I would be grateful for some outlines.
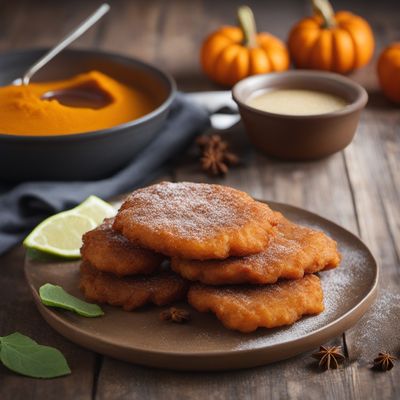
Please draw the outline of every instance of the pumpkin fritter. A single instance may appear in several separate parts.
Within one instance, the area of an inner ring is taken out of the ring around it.
[[[262,252],[245,257],[232,257],[225,260],[212,260],[202,261],[173,258],[171,262],[171,268],[185,278],[194,281],[199,281],[206,284],[215,285],[248,283],[257,284],[268,284],[275,283],[279,278],[292,279],[298,279],[303,277],[305,273],[312,273],[337,267],[340,262],[340,255],[338,251],[336,242],[322,232],[298,225],[289,221],[277,212],[280,221],[276,227],[276,233]]]
[[[208,286],[197,283],[190,288],[188,295],[189,303],[200,312],[212,311],[226,328],[246,333],[251,332],[260,327],[273,328],[292,324],[304,315],[311,314],[318,314],[324,310],[322,289],[320,281],[317,276],[310,274],[301,279],[290,281],[282,281],[276,284],[253,286],[249,285],[241,286]]]
[[[83,235],[83,245],[81,249],[82,259],[89,262],[95,268],[102,271],[114,273],[116,275],[121,276],[139,274],[149,274],[158,269],[165,257],[160,254],[141,248],[128,240],[118,232],[112,229],[114,219],[110,218],[104,220],[103,224]]]
[[[184,182],[180,183],[163,182],[133,192],[122,205],[115,219],[113,227],[128,239],[142,246],[167,255],[190,259],[223,259],[229,256],[244,256],[259,252],[267,245],[274,226],[277,222],[275,215],[267,205],[256,201],[244,192],[225,186]]]
[[[159,306],[166,305],[183,299],[186,295],[188,287],[188,283],[178,275],[169,271],[164,271],[153,275],[139,276],[134,276],[119,278],[113,275],[96,270],[87,262],[82,262],[81,266],[80,287],[86,298],[90,301],[101,303],[106,303],[116,306],[120,306],[127,311],[131,311],[148,303],[152,303]]]

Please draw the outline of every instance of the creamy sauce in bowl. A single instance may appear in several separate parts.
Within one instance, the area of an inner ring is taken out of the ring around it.
[[[264,111],[277,114],[288,115],[316,115],[328,113],[336,111],[346,106],[349,103],[343,98],[330,93],[318,91],[301,89],[276,89],[257,93],[251,97],[246,103],[251,107]]]

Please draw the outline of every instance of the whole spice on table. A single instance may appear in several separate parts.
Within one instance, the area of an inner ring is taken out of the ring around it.
[[[387,352],[382,352],[380,353],[379,353],[378,357],[374,359],[374,368],[383,371],[388,371],[392,369],[397,358],[389,353]]]
[[[228,143],[222,139],[220,135],[215,134],[211,135],[204,135],[199,137],[197,141],[202,153],[201,156],[200,161],[202,169],[211,175],[226,175],[230,166],[237,165],[239,161],[238,157],[233,152],[229,151]]]
[[[337,369],[342,362],[344,361],[345,357],[342,353],[340,346],[331,346],[333,347],[320,346],[320,350],[311,356],[319,361],[318,366],[324,369]]]
[[[169,321],[177,323],[182,323],[186,322],[190,320],[190,313],[187,311],[183,309],[179,309],[174,307],[172,307],[167,310],[162,311],[160,314],[160,319],[165,321]]]

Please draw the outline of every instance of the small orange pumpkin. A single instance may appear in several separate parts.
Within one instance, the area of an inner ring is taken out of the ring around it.
[[[299,68],[326,70],[345,74],[368,63],[373,55],[374,47],[374,36],[369,24],[362,18],[346,11],[334,12],[328,0],[312,0],[314,11],[314,16],[303,19],[293,27],[289,35],[288,44],[290,55],[295,64]]]
[[[253,14],[250,8],[246,6],[241,6],[238,10],[238,16],[240,27],[230,26],[225,26],[214,32],[204,41],[201,51],[201,62],[204,72],[214,81],[225,86],[231,86],[240,80],[250,75],[287,70],[289,66],[289,55],[284,43],[274,36],[268,33],[261,33],[257,34]]]
[[[378,60],[377,68],[378,72],[378,75],[381,87],[385,95],[391,100],[397,103],[400,103],[400,42],[392,44],[383,50]]]

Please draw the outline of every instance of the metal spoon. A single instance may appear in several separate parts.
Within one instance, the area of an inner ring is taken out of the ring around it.
[[[84,33],[100,19],[111,9],[108,3],[104,3],[93,13],[87,18],[78,26],[66,36],[55,46],[51,49],[26,71],[22,78],[19,78],[13,81],[13,85],[28,85],[32,76],[52,59],[64,49],[68,46],[78,38]]]

